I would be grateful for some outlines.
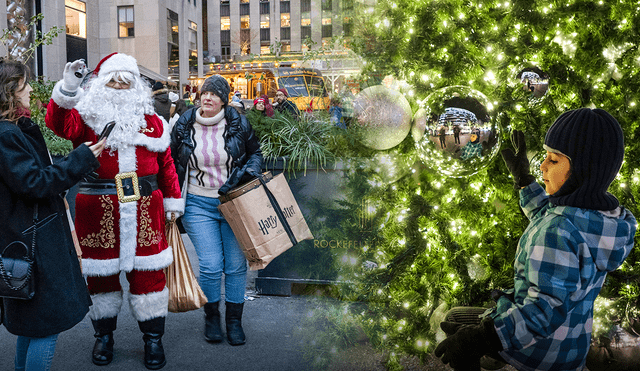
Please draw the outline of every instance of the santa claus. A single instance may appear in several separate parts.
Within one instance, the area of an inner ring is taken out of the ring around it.
[[[178,216],[184,212],[184,205],[169,148],[170,135],[167,122],[154,113],[150,87],[141,78],[136,60],[132,57],[121,53],[114,53],[99,61],[84,90],[80,87],[87,70],[83,60],[67,63],[61,80],[55,86],[45,119],[47,126],[59,136],[71,140],[75,147],[87,141],[95,142],[107,123],[115,120],[115,126],[107,139],[105,149],[98,159],[101,164],[95,177],[80,183],[76,203],[76,228],[83,255],[82,265],[93,303],[89,313],[95,330],[96,341],[92,356],[93,364],[108,365],[113,359],[113,334],[123,299],[119,275],[123,270],[129,283],[129,304],[142,332],[145,343],[145,366],[150,369],[161,369],[166,363],[161,340],[168,306],[168,294],[163,269],[172,263],[172,249],[167,244],[164,232],[165,215],[174,212]]]

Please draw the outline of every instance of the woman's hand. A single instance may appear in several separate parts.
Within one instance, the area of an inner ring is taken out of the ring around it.
[[[91,146],[91,142],[86,142],[83,144],[87,145],[92,152],[96,158],[100,155],[103,150],[105,146],[106,141],[106,137],[100,141],[92,145]]]

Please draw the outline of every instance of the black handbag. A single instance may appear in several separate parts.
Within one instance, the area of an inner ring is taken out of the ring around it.
[[[38,205],[36,204],[34,208],[33,225],[22,233],[25,234],[32,233],[32,242],[30,247],[21,241],[15,241],[6,246],[0,253],[0,298],[18,299],[25,300],[31,299],[35,293],[34,260],[34,254],[36,242],[36,236],[38,212]]]

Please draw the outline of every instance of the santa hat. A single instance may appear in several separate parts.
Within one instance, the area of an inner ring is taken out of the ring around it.
[[[286,97],[288,97],[288,93],[286,89],[282,88],[281,88],[276,91],[278,91],[282,92],[285,96]]]
[[[110,73],[118,71],[126,72],[130,72],[139,77],[140,74],[136,59],[134,57],[121,53],[116,52],[106,56],[100,61],[94,70],[92,74],[99,76],[103,76]]]
[[[255,105],[260,102],[262,102],[264,105],[265,101],[264,98],[260,97],[256,98],[254,101],[254,105]]]

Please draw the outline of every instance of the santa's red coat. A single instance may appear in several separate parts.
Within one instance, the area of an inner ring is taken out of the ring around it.
[[[172,261],[172,250],[168,247],[164,232],[165,210],[180,212],[184,211],[184,203],[181,198],[178,180],[169,147],[169,134],[166,122],[155,115],[145,115],[147,127],[135,136],[135,145],[113,150],[106,148],[98,158],[101,164],[97,171],[100,179],[113,179],[117,173],[135,171],[139,177],[157,174],[159,189],[154,191],[151,196],[143,197],[137,201],[123,203],[119,202],[117,195],[91,195],[79,194],[76,198],[76,230],[83,254],[83,273],[92,276],[108,276],[133,270],[150,271],[158,270],[169,266]],[[56,98],[60,94],[53,94],[53,100],[49,103],[45,120],[47,125],[57,135],[72,141],[74,148],[85,142],[96,142],[98,135],[82,118],[78,111],[69,107],[68,103],[61,99],[62,108]]]

